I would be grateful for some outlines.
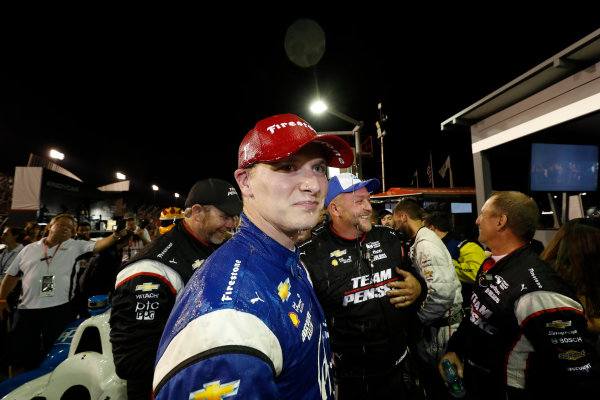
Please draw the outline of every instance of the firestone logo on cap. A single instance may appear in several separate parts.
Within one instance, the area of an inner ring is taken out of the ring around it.
[[[282,129],[289,125],[290,126],[301,126],[312,130],[316,135],[316,131],[307,123],[299,121],[288,121],[290,122],[281,123],[272,125],[266,128],[269,133],[274,134],[276,129],[278,129],[276,130]]]
[[[292,114],[280,114],[261,120],[255,126],[244,138],[238,149],[238,168],[245,168],[249,165],[256,162],[273,162],[292,155],[304,146],[312,142],[318,143],[324,147],[328,166],[344,167],[353,161],[354,155],[349,145],[342,139],[334,135],[319,135],[308,123],[299,117]]]

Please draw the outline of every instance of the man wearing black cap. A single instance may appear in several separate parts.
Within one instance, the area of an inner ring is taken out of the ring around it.
[[[111,330],[110,335],[117,374],[127,381],[128,400],[137,399],[150,400],[152,395],[152,377],[157,347],[166,322],[175,301],[194,272],[204,261],[225,239],[227,231],[234,228],[234,217],[241,212],[242,203],[234,187],[227,182],[219,179],[209,178],[198,182],[192,187],[187,197],[183,222],[178,224],[168,232],[152,241],[137,255],[122,267],[117,276],[110,320]]]
[[[395,223],[394,221],[392,212],[389,210],[384,208],[384,209],[379,210],[378,214],[380,223],[382,225],[387,226],[393,229],[395,229]]]
[[[331,353],[326,321],[307,274],[300,262],[296,242],[300,233],[315,226],[319,220],[327,189],[326,166],[345,168],[352,164],[353,154],[349,145],[340,137],[328,135],[318,136],[310,125],[295,115],[283,114],[261,120],[243,139],[238,151],[238,168],[234,174],[242,194],[244,208],[236,234],[214,253],[192,277],[173,309],[159,346],[153,384],[155,400],[196,398],[275,399],[333,399],[333,384],[331,378]]]

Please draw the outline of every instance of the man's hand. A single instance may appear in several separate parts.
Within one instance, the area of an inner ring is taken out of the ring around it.
[[[387,285],[391,290],[387,291],[387,296],[391,297],[390,302],[397,308],[406,307],[410,305],[418,298],[421,293],[421,286],[418,280],[410,273],[397,267],[396,268],[396,272],[405,279],[388,283]]]
[[[128,230],[125,228],[122,229],[117,231],[117,229],[114,230],[113,235],[115,241],[119,241],[122,238],[128,234]]]
[[[5,301],[1,302],[0,303],[0,321],[1,321],[5,320],[5,316],[6,314],[11,312],[10,308],[7,302]]]
[[[444,370],[442,364],[443,359],[447,359],[456,367],[457,373],[460,378],[464,378],[463,373],[463,365],[458,355],[454,352],[449,352],[442,356],[438,363],[438,370],[445,383],[445,379]]]

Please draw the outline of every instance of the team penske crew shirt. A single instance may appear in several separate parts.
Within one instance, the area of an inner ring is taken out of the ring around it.
[[[480,268],[471,298],[471,316],[463,320],[458,330],[449,341],[448,351],[456,352],[464,361],[464,375],[467,388],[475,397],[488,398],[503,398],[506,387],[527,390],[531,398],[561,398],[559,394],[573,393],[584,388],[600,390],[599,356],[584,338],[587,325],[582,306],[575,295],[549,265],[540,259],[529,245],[525,245],[502,258],[486,271]]]
[[[329,223],[327,228],[300,247],[302,261],[309,271],[315,290],[325,312],[330,330],[336,377],[340,378],[367,377],[386,373],[399,363],[406,351],[408,332],[417,322],[416,309],[427,292],[425,283],[409,261],[398,233],[389,227],[375,226],[367,233],[355,240],[340,236]],[[421,298],[413,306],[406,308],[395,308],[386,294],[389,289],[387,283],[398,280],[399,276],[395,270],[397,266],[412,273],[422,286]]]

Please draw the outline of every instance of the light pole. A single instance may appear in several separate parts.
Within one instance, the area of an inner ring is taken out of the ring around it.
[[[326,104],[321,101],[316,101],[310,106],[311,112],[318,114],[325,111],[341,119],[354,125],[356,125],[351,132],[335,132],[331,134],[340,135],[353,135],[355,140],[355,152],[356,172],[357,178],[362,179],[362,169],[361,146],[360,132],[364,125],[364,121],[359,121],[345,114],[333,109],[329,108]]]
[[[153,184],[152,187],[153,192],[153,196],[154,204],[152,205],[156,205],[156,191],[160,190],[158,186]]]
[[[383,122],[387,121],[387,116],[382,113],[382,104],[379,102],[378,107],[380,116],[379,121],[376,122],[377,132],[377,136],[380,140],[381,148],[381,157],[382,179],[382,192],[385,192],[385,179],[384,158],[384,152],[383,139],[387,132],[384,130],[382,130],[382,126]]]

